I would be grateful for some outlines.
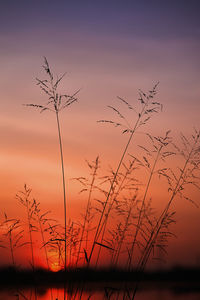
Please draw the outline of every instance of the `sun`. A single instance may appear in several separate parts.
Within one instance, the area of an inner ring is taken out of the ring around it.
[[[61,269],[61,265],[60,267],[59,263],[55,262],[53,263],[52,263],[50,267],[51,271],[56,272],[60,271]]]

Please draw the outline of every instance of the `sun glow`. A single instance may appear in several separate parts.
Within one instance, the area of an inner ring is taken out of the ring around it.
[[[59,263],[55,262],[53,263],[52,263],[50,267],[51,271],[56,272],[60,271],[61,269],[61,265],[60,267]]]

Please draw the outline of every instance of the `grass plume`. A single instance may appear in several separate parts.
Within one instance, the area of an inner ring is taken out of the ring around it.
[[[26,106],[32,107],[40,110],[41,113],[45,111],[50,111],[56,113],[56,118],[58,134],[60,153],[61,162],[62,176],[63,194],[64,214],[65,241],[65,260],[64,267],[66,272],[67,262],[67,215],[66,192],[65,171],[64,164],[63,147],[61,129],[60,123],[59,112],[67,108],[75,102],[77,102],[76,94],[78,94],[79,90],[72,95],[64,94],[59,93],[58,88],[59,85],[65,75],[65,74],[59,77],[55,77],[51,69],[46,57],[44,57],[44,63],[43,68],[48,78],[43,80],[36,78],[37,84],[40,88],[46,95],[49,98],[45,105],[33,104],[26,104]]]
[[[140,111],[136,113],[137,116],[134,125],[131,126],[127,120],[120,112],[120,111],[112,107],[110,108],[121,118],[123,122],[116,123],[116,122],[108,120],[101,120],[97,122],[110,123],[116,126],[122,128],[122,133],[129,133],[129,137],[126,145],[124,149],[116,170],[114,174],[115,174],[108,193],[96,230],[92,246],[89,258],[89,263],[90,263],[96,243],[98,239],[101,232],[101,225],[106,214],[106,210],[110,197],[111,193],[119,172],[122,165],[128,149],[132,139],[134,135],[139,128],[147,123],[154,113],[158,113],[162,106],[159,102],[154,102],[154,98],[157,92],[156,90],[158,84],[156,84],[151,91],[147,94],[140,90],[139,93],[139,97],[138,101],[140,102],[141,106]],[[127,101],[123,101],[128,107],[130,109],[136,112],[136,111]],[[120,100],[123,98],[119,98]]]

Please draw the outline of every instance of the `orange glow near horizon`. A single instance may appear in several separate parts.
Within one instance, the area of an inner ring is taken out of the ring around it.
[[[21,162],[18,155],[4,153],[4,158],[1,165],[4,176],[0,179],[4,186],[2,193],[4,210],[10,218],[18,218],[26,222],[26,214],[24,209],[15,198],[16,190],[16,183],[20,184],[22,182],[21,175],[23,169],[28,167],[29,171],[28,179],[29,177],[33,184],[32,196],[41,203],[41,208],[42,212],[51,211],[50,217],[57,220],[60,224],[64,224],[63,217],[63,209],[62,186],[59,180],[60,176],[59,154],[58,149],[54,155],[58,157],[53,159],[53,154],[49,153],[52,158],[47,160],[43,160],[43,154],[32,152],[34,159],[26,153],[27,157],[21,154]],[[67,207],[68,219],[72,220],[76,223],[81,221],[81,215],[86,208],[87,202],[88,192],[81,194],[78,193],[84,187],[74,179],[72,181],[69,177],[69,173],[73,177],[87,177],[90,182],[92,173],[77,151],[77,159],[73,158],[70,162],[70,167],[66,163],[67,177]],[[167,191],[167,186],[166,181],[157,179],[153,176],[150,188],[147,195],[147,199],[152,199],[153,206],[159,216],[159,211],[163,210],[168,200],[170,195]],[[112,143],[115,148],[119,143],[123,144],[113,152],[112,159],[108,160],[108,167],[105,160],[103,163],[100,156],[100,161],[99,178],[109,174],[109,168],[112,163],[116,169],[118,156],[119,158],[128,136],[119,136],[111,129],[107,129],[118,139]],[[136,135],[129,149],[129,154],[133,154],[142,160],[143,152],[136,146],[139,144],[145,147],[150,147],[144,135]],[[187,215],[188,223],[193,219],[194,211],[187,202],[177,198],[175,208],[177,206],[182,213]],[[148,171],[140,169],[135,171],[134,175],[145,186],[148,181]],[[35,265],[46,267],[44,252],[42,255],[38,249],[35,253]],[[171,157],[167,163],[168,167],[178,166],[182,167],[182,163],[181,159]],[[56,259],[51,258],[50,269],[55,272],[62,268]],[[23,265],[23,252],[26,252],[26,260],[31,250],[26,251],[22,248],[16,251],[20,261]],[[20,163],[21,169],[16,168],[12,175],[14,180],[9,179],[10,170],[15,163]],[[108,251],[104,249],[103,252],[107,260],[100,258],[100,263],[103,264],[109,260],[110,255]],[[198,194],[194,191],[190,190],[193,194],[193,200],[198,203]],[[95,199],[106,199],[99,193],[93,196]],[[65,149],[65,157],[68,157],[67,152],[73,157],[72,150]],[[41,240],[40,234],[38,233],[33,235],[35,240]],[[142,186],[138,200],[141,200],[144,193]],[[117,223],[117,219],[110,223],[112,230]],[[158,168],[165,168],[165,163],[159,162]],[[188,230],[184,239],[189,240],[190,234]],[[127,164],[131,157],[128,155],[124,162]],[[97,255],[99,249],[95,249],[94,257]],[[124,197],[129,197],[129,192],[124,193]],[[32,145],[37,148],[36,140]],[[86,157],[90,164],[95,158],[90,160]],[[13,190],[13,196],[7,192]],[[40,249],[41,245],[33,246]],[[91,242],[89,242],[87,247],[91,247]],[[173,243],[169,249],[173,249],[174,254]],[[86,258],[82,255],[83,263]],[[107,191],[110,185],[106,185]],[[184,220],[181,227],[184,228]],[[89,238],[93,240],[93,234]],[[108,153],[112,150],[111,145]],[[185,249],[189,248],[185,244]],[[175,167],[174,172],[178,171]],[[121,171],[125,168],[122,166]],[[19,188],[23,190],[23,186]],[[99,220],[97,216],[96,222]],[[198,243],[195,239],[194,243]],[[187,242],[179,242],[181,244]],[[182,252],[184,256],[187,254]],[[105,147],[102,144],[102,149]],[[15,209],[12,208],[15,204]],[[195,253],[196,257],[199,254]]]
[[[60,271],[62,269],[60,265],[59,266],[58,262],[54,262],[56,263],[52,263],[50,267],[51,271],[56,272]]]

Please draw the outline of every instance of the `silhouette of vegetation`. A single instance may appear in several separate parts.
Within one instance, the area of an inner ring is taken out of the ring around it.
[[[4,232],[3,235],[8,241],[8,247],[10,251],[11,259],[13,268],[14,267],[16,267],[15,250],[24,246],[29,243],[27,242],[22,242],[23,238],[24,229],[22,229],[22,225],[19,219],[8,218],[7,214],[4,211],[4,220],[0,226],[2,231]],[[2,248],[8,248],[4,245],[1,245]]]
[[[58,92],[58,87],[65,74],[61,77],[55,78],[46,58],[44,58],[44,68],[47,78],[43,80],[37,79],[37,83],[48,98],[46,105],[30,104],[25,105],[36,108],[41,112],[48,111],[54,112],[56,116],[61,161],[64,213],[64,225],[51,218],[51,212],[43,210],[42,204],[32,196],[32,190],[24,184],[24,190],[17,193],[16,198],[26,211],[26,220],[25,225],[20,219],[10,218],[4,212],[4,219],[0,225],[2,236],[0,243],[1,251],[10,251],[12,269],[5,269],[1,271],[5,274],[4,281],[19,285],[24,284],[31,285],[33,277],[36,285],[47,283],[51,285],[70,282],[70,286],[64,289],[64,299],[66,299],[67,290],[71,289],[71,299],[83,299],[83,294],[87,281],[106,281],[121,282],[120,288],[116,285],[104,287],[104,295],[106,299],[135,299],[140,284],[148,280],[154,281],[168,281],[169,277],[183,280],[180,270],[172,271],[168,273],[149,273],[145,272],[147,264],[151,258],[158,259],[157,252],[167,253],[168,240],[174,237],[172,226],[176,221],[176,212],[172,205],[177,197],[198,206],[191,197],[191,188],[200,190],[200,133],[196,128],[190,138],[180,134],[180,141],[174,141],[170,130],[166,131],[163,136],[157,136],[150,133],[147,126],[147,133],[143,132],[144,144],[137,145],[136,133],[150,122],[151,118],[162,111],[162,104],[156,100],[158,84],[146,93],[139,89],[139,96],[136,106],[121,97],[117,97],[117,101],[127,110],[127,116],[119,109],[111,105],[107,106],[115,115],[117,119],[109,120],[103,119],[97,122],[107,125],[112,125],[120,129],[123,135],[127,136],[127,141],[115,169],[111,167],[107,173],[101,168],[99,155],[92,162],[86,161],[89,171],[89,176],[81,176],[72,179],[81,184],[80,193],[86,196],[86,204],[85,211],[80,211],[81,221],[72,220],[67,214],[66,203],[66,187],[63,148],[59,113],[78,100],[76,96],[79,91],[70,96]],[[165,194],[166,202],[160,212],[155,210],[151,192],[155,180],[162,181],[166,189]],[[29,246],[31,255],[31,265],[34,272],[26,271],[19,272],[17,268],[16,253],[23,246]],[[38,270],[35,261],[36,238],[41,237],[39,248],[46,261],[46,270]],[[134,142],[139,150],[139,154],[131,153],[130,145]],[[108,270],[102,270],[102,262],[106,255]],[[187,270],[187,274],[196,274],[193,269],[193,273]],[[60,271],[52,274],[51,270]]]
[[[79,90],[72,95],[63,94],[59,93],[58,88],[59,85],[65,75],[65,74],[59,77],[55,78],[52,72],[46,57],[44,57],[44,63],[43,67],[48,78],[43,80],[36,78],[38,85],[42,91],[46,94],[48,98],[48,102],[44,105],[32,104],[26,104],[26,106],[33,107],[39,109],[41,113],[45,111],[50,111],[56,113],[56,119],[58,131],[59,144],[60,150],[61,161],[62,175],[63,193],[64,209],[64,222],[65,234],[64,241],[65,245],[64,260],[65,271],[66,270],[67,262],[67,214],[66,195],[66,191],[65,172],[64,163],[63,150],[61,130],[60,122],[59,113],[66,108],[67,108],[75,102],[77,101],[76,95],[78,94]]]

